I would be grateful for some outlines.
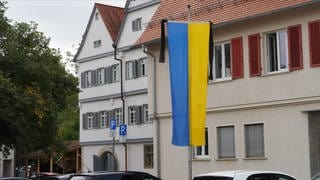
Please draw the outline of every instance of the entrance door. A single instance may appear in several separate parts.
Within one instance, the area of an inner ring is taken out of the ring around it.
[[[117,161],[115,157],[112,153],[107,151],[108,152],[105,152],[99,157],[95,155],[93,156],[94,166],[94,171],[105,171],[103,170],[109,171],[114,170],[118,170],[117,165]]]

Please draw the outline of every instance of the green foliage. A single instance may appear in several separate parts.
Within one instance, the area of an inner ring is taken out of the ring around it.
[[[61,57],[58,51],[48,47],[50,39],[46,38],[42,32],[37,31],[37,24],[33,22],[29,23],[20,23],[10,24],[8,19],[4,16],[5,8],[4,3],[0,1],[0,151],[8,152],[3,147],[12,147],[21,152],[26,152],[38,149],[42,149],[59,144],[61,137],[59,134],[61,128],[60,125],[70,121],[78,123],[78,111],[77,99],[69,97],[77,97],[78,89],[77,90],[78,81],[76,77],[66,72],[64,66],[61,62]],[[77,135],[77,131],[72,133],[72,138]]]

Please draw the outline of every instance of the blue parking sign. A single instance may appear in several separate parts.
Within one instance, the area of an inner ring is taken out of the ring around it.
[[[116,120],[115,119],[111,119],[110,122],[110,129],[112,130],[116,130]]]
[[[126,136],[127,132],[127,126],[125,125],[120,125],[119,130],[119,135],[122,136]]]

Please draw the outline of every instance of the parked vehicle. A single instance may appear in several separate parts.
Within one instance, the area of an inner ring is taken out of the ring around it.
[[[318,173],[318,174],[312,177],[312,180],[320,180],[320,173]]]
[[[0,177],[0,180],[29,180],[29,179],[22,177]]]
[[[256,171],[242,170],[238,170],[236,171],[225,171],[215,172],[204,174],[198,175],[193,178],[193,180],[296,180],[296,178],[284,173],[272,171]]]
[[[150,174],[144,172],[124,171],[113,171],[107,172],[109,171],[105,171],[101,172],[93,172],[77,174],[71,176],[70,180],[105,180],[103,179],[112,180],[161,180],[161,179]]]

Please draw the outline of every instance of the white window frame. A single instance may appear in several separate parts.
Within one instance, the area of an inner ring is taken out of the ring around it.
[[[93,42],[93,47],[96,48],[101,47],[101,44],[102,46],[101,40],[97,40]]]
[[[232,51],[231,43],[230,41],[226,41],[224,42],[223,42],[215,44],[214,49],[214,54],[215,54],[213,59],[214,59],[213,65],[214,75],[214,81],[220,81],[231,80],[232,78],[232,62],[231,49]],[[222,63],[221,71],[221,77],[217,78],[216,73],[216,56],[215,58],[216,52],[216,46],[221,46],[221,65]],[[226,59],[225,50],[225,45],[228,44],[229,44],[230,48],[230,69],[229,76],[226,76],[226,62],[225,57]]]
[[[153,144],[145,144],[144,147],[144,151],[143,149],[144,155],[144,168],[147,169],[152,169],[154,166],[154,155],[153,150],[154,152],[154,148]]]
[[[142,28],[142,18],[140,18],[142,17],[138,18],[132,21],[132,32],[140,31]]]
[[[127,62],[126,63],[126,71],[127,69],[126,74],[126,79],[129,79],[127,80],[132,79],[133,79],[133,61],[129,61]]]
[[[122,108],[117,108],[119,109],[114,109],[115,113],[116,122],[117,126],[120,126],[118,125],[123,124],[122,119]]]
[[[119,64],[115,64],[117,65],[113,65],[112,68],[112,74],[113,72],[112,79],[113,77],[112,82],[118,82],[119,80]]]
[[[88,128],[86,129],[93,129],[93,113],[88,113],[87,116],[87,126]]]
[[[95,20],[99,20],[99,13],[97,11],[95,14]]]
[[[148,104],[144,104],[143,107],[143,112],[144,120],[145,122],[143,123],[151,123],[152,121],[150,117],[149,119],[149,115],[148,112],[149,114],[148,108]]]
[[[267,32],[264,34],[265,46],[265,64],[266,68],[265,69],[265,73],[270,74],[280,72],[288,72],[289,70],[289,60],[288,53],[289,55],[288,48],[288,34],[286,29],[282,29],[282,30]],[[273,71],[271,71],[270,64],[269,44],[268,36],[271,34],[275,34],[274,33],[276,34],[276,44],[277,56],[276,54],[277,62],[277,69]],[[285,46],[285,50],[284,54],[286,57],[285,62],[286,60],[286,65],[285,63],[286,68],[281,68],[281,54],[282,50],[280,53],[280,33],[285,33],[285,38],[284,42],[283,42]]]
[[[91,71],[86,71],[84,76],[85,78],[85,87],[91,87],[92,83]]]
[[[146,76],[147,72],[146,74],[146,58],[142,58],[144,59],[139,59],[140,63],[140,72],[139,76],[142,77],[142,76]]]
[[[129,119],[128,117],[129,121],[129,124],[137,124],[136,115],[136,110],[135,106],[130,106],[128,107],[128,111]]]
[[[108,128],[109,123],[108,122],[107,115],[107,111],[102,111],[100,115],[101,118],[100,123],[100,128]]]
[[[208,138],[208,129],[206,126],[205,131],[205,136],[206,144],[202,146],[199,146],[193,147],[193,158],[196,159],[209,159],[209,150],[208,141],[209,143]],[[207,149],[207,154],[206,151],[206,147]],[[199,151],[200,149],[200,153]]]
[[[101,68],[97,69],[97,84],[100,85],[104,84],[105,81],[104,76],[104,68]]]

